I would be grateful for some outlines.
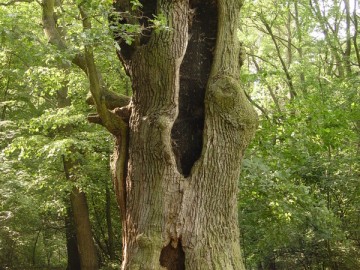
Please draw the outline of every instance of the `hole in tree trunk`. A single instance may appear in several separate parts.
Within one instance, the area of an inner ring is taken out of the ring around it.
[[[216,40],[217,28],[217,6],[216,1],[212,1],[190,0],[191,14],[189,18],[189,42],[180,70],[179,114],[172,129],[172,145],[174,153],[176,157],[178,170],[186,177],[189,176],[192,167],[195,162],[201,155],[203,139],[204,117],[204,100],[207,83],[211,69]]]
[[[162,250],[160,256],[160,265],[164,267],[169,270],[184,270],[185,268],[185,254],[182,248],[181,241],[180,239],[177,244],[177,246],[175,249],[171,244],[171,242],[165,247]]]

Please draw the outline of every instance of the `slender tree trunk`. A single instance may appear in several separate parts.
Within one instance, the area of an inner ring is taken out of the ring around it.
[[[40,236],[41,230],[39,230],[36,235],[34,244],[32,252],[32,264],[35,268],[36,264],[36,254],[37,244]]]
[[[67,270],[77,270],[81,269],[80,260],[77,244],[76,231],[72,209],[69,201],[69,205],[67,208],[67,215],[65,218],[66,237],[67,257],[68,261],[67,262]]]
[[[358,5],[357,0],[354,0],[354,7],[353,16],[354,30],[354,34],[352,40],[353,40],[353,44],[357,61],[358,66],[360,69],[360,55],[357,41],[357,37],[359,34],[360,33],[358,27],[358,17],[356,12],[358,7],[357,7]]]
[[[282,68],[286,77],[286,83],[287,83],[289,87],[290,101],[291,101],[295,98],[297,94],[294,87],[291,75],[290,74],[289,70],[282,56],[279,45],[277,41],[270,25],[262,15],[261,16],[260,18],[264,25],[274,44],[275,48],[277,52],[277,55],[279,59],[282,66]]]
[[[123,209],[123,269],[244,269],[240,247],[237,211],[237,186],[243,153],[254,133],[257,117],[238,82],[240,65],[240,45],[237,40],[237,28],[241,2],[236,0],[202,1],[160,1],[142,1],[144,16],[150,17],[157,12],[165,16],[168,27],[151,32],[150,36],[139,36],[131,46],[120,40],[121,51],[120,56],[132,80],[133,93],[129,123],[129,149],[126,171],[125,193],[118,190],[118,201]],[[118,1],[120,11],[126,11],[127,1]],[[125,171],[115,165],[116,172],[120,175]],[[125,186],[120,183],[117,187],[121,189]]]
[[[99,269],[99,262],[97,253],[93,238],[92,237],[92,231],[89,216],[89,212],[85,195],[84,193],[74,186],[70,195],[70,201],[73,218],[76,230],[76,241],[78,250],[78,254],[80,257],[81,270],[95,270]],[[70,160],[63,156],[63,160],[64,172],[67,180],[75,182],[76,180],[76,175],[74,170],[75,166],[75,162]],[[58,107],[61,108],[71,105],[70,99],[67,96],[67,87],[65,86],[57,92]],[[71,132],[71,127],[67,127],[67,132]],[[72,256],[72,253],[67,255]],[[75,260],[73,257],[74,262],[75,264]]]
[[[108,237],[107,242],[108,253],[111,260],[115,260],[115,254],[114,239],[114,235],[112,222],[111,215],[111,197],[110,190],[108,186],[106,186],[106,200],[105,211],[106,215],[107,233]]]
[[[292,52],[292,23],[290,7],[290,3],[288,3],[287,6],[288,11],[287,12],[287,21],[286,25],[287,33],[287,67],[289,70],[291,66],[293,61],[291,60],[293,59]]]
[[[98,256],[93,238],[92,237],[92,231],[89,217],[89,213],[86,198],[84,193],[74,186],[70,195],[70,199],[76,232],[77,247],[80,258],[81,270],[95,270],[99,269],[99,263]],[[66,49],[66,45],[58,28],[55,21],[54,6],[60,4],[55,2],[55,0],[42,0],[42,20],[45,34],[49,40],[49,43],[56,47],[58,50],[62,51]],[[74,169],[76,163],[69,158],[63,156],[63,160],[64,172],[67,180],[72,181],[76,181],[76,177]],[[63,88],[57,92],[58,107],[63,108],[72,104],[68,96],[68,90],[65,82]],[[62,67],[65,71],[71,66],[65,63]],[[71,132],[72,127],[66,127],[66,132]],[[78,63],[82,62],[78,58],[73,61]],[[68,150],[72,153],[72,148]],[[80,68],[84,65],[79,64]]]
[[[351,50],[352,38],[350,33],[351,23],[350,24],[351,19],[350,6],[349,0],[344,0],[346,16],[346,47],[343,55],[346,71],[347,75],[351,75],[351,62],[350,58],[351,54]]]
[[[89,217],[89,212],[86,198],[84,193],[80,191],[78,187],[74,186],[70,194],[70,198],[71,208],[73,216],[76,233],[76,239],[81,268],[83,270],[95,270],[99,269],[99,261],[97,252],[93,238],[91,225]],[[74,164],[73,162],[68,160],[64,157],[63,158],[64,172],[68,181],[75,181],[75,175],[73,174]]]
[[[273,89],[270,84],[269,84],[267,80],[265,80],[265,83],[272,99],[274,103],[276,108],[279,115],[280,116],[284,115],[283,114],[282,109],[281,109],[279,101]],[[255,58],[256,57],[252,57],[252,60],[258,73],[262,71],[260,67]]]
[[[4,92],[3,101],[7,101],[9,89],[10,87],[11,78],[9,75],[6,80],[6,82]],[[4,105],[2,109],[2,111],[0,119],[2,121],[4,121],[6,116],[7,105]],[[10,54],[8,61],[8,67],[10,70],[12,59],[12,54]]]
[[[334,34],[336,34],[336,29],[334,29],[333,33],[335,33],[331,36],[329,32],[329,22],[327,22],[325,17],[324,17],[320,8],[319,1],[317,0],[312,0],[310,1],[312,12],[313,12],[315,17],[318,21],[320,25],[320,27],[324,35],[329,49],[336,63],[336,68],[338,72],[338,77],[343,77],[344,75],[344,69],[342,60],[339,51],[341,51],[341,48],[340,48],[336,45],[339,44],[338,37]]]
[[[297,53],[298,51],[299,60],[302,65],[302,69],[304,65],[303,48],[303,32],[298,9],[299,8],[298,1],[296,0],[294,2],[294,17],[296,28],[296,34],[298,41],[298,46]],[[307,94],[307,89],[305,85],[305,75],[303,71],[301,71],[300,74],[300,79],[302,92],[305,94]]]
[[[71,203],[73,210],[76,229],[77,240],[81,266],[81,270],[95,270],[99,269],[99,265],[97,252],[92,235],[91,225],[89,218],[89,213],[86,199],[85,194],[77,189],[79,188],[74,187],[70,196]]]

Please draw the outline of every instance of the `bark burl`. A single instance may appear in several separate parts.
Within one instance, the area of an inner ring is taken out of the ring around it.
[[[210,0],[206,1],[182,0],[141,0],[142,10],[132,10],[131,1],[117,0],[115,4],[117,15],[112,16],[114,25],[120,30],[115,33],[120,49],[118,54],[132,82],[133,94],[129,105],[117,110],[119,117],[128,124],[127,132],[115,132],[117,147],[113,160],[118,199],[123,217],[123,269],[244,269],[240,248],[237,207],[237,185],[243,153],[254,134],[257,123],[256,113],[248,101],[238,81],[241,61],[240,45],[237,39],[237,30],[241,0]],[[120,38],[122,24],[135,24],[143,25],[144,31],[136,37],[130,46]],[[153,28],[153,20],[160,17],[166,18],[166,27]]]

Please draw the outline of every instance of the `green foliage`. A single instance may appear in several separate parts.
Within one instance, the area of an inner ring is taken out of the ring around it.
[[[130,2],[132,6],[132,10],[137,10],[142,8],[143,6],[140,2],[139,0],[130,0]]]
[[[360,190],[359,176],[360,98],[359,60],[353,42],[348,61],[345,56],[347,40],[345,2],[323,1],[311,1],[312,5],[303,1],[262,1],[248,2],[244,4],[241,26],[238,36],[246,50],[247,58],[240,74],[243,85],[260,111],[260,124],[256,137],[247,153],[239,186],[239,219],[247,269],[309,269],[360,269],[360,232],[359,228]],[[110,243],[105,206],[110,202],[113,227],[120,228],[118,213],[114,197],[105,195],[111,188],[109,170],[109,155],[112,145],[111,139],[103,129],[87,124],[86,118],[89,108],[84,102],[90,86],[85,73],[71,64],[75,55],[83,53],[85,44],[93,47],[97,67],[110,91],[128,93],[130,82],[118,60],[112,34],[130,44],[146,32],[153,31],[157,34],[172,28],[164,14],[154,14],[147,29],[138,24],[116,23],[141,13],[142,3],[137,0],[131,1],[133,14],[112,12],[112,1],[105,0],[63,2],[55,8],[57,29],[67,46],[62,50],[48,43],[41,24],[41,7],[36,1],[0,7],[0,265],[7,268],[56,267],[66,268],[65,220],[69,193],[75,186],[87,195],[94,236],[101,255],[104,269],[116,269],[120,265],[110,259]],[[84,31],[77,5],[85,5],[93,27]],[[350,34],[353,39],[358,10],[352,10]],[[64,161],[71,162],[70,181],[65,173]],[[117,229],[114,241],[117,248],[121,246],[120,233]],[[291,96],[289,77],[297,95]],[[108,16],[114,16],[114,23],[108,27]],[[271,28],[273,37],[266,27],[266,23]],[[60,106],[61,101],[69,106]]]
[[[157,15],[154,15],[154,19],[148,20],[152,23],[152,27],[155,31],[155,33],[159,33],[162,31],[170,31],[170,29],[166,16],[163,14],[161,13]]]
[[[90,87],[84,72],[71,65],[72,59],[77,53],[82,53],[84,43],[93,45],[99,70],[112,91],[123,92],[128,83],[117,58],[113,41],[107,26],[107,11],[112,1],[92,1],[90,7],[93,24],[91,31],[83,32],[82,23],[78,18],[78,11],[74,4],[64,0],[63,6],[56,8],[58,29],[64,36],[64,40],[69,45],[61,52],[54,46],[48,44],[41,25],[41,7],[36,3],[19,3],[12,6],[0,6],[0,244],[0,265],[9,269],[18,268],[29,269],[35,267],[58,267],[65,268],[67,262],[65,228],[69,194],[74,186],[85,192],[92,201],[90,205],[91,216],[98,245],[104,247],[100,252],[109,265],[108,254],[105,218],[102,214],[106,200],[104,196],[105,190],[111,188],[108,162],[112,141],[107,132],[86,122],[86,116],[90,109],[84,102]],[[114,196],[110,196],[113,226],[120,227],[117,208]],[[67,181],[64,169],[64,160],[71,161],[75,164],[71,171],[73,181]],[[119,233],[115,233],[115,244],[121,246]],[[72,102],[70,106],[58,106],[65,100]]]
[[[346,34],[345,36],[346,19],[339,6],[332,1],[323,2],[327,7],[321,6],[325,20],[337,24],[339,31],[335,33],[328,29],[329,39],[325,39],[323,33],[322,19],[315,15],[314,10],[309,4],[301,1],[281,1],[274,5],[265,0],[255,3],[247,3],[244,7],[241,31],[239,35],[247,52],[247,59],[241,74],[244,87],[251,94],[253,102],[260,108],[261,119],[258,131],[245,159],[240,186],[240,218],[247,269],[324,269],[356,269],[360,267],[359,255],[359,222],[354,213],[358,211],[360,199],[359,184],[360,169],[359,164],[359,106],[360,81],[358,76],[359,66],[354,64],[348,72],[342,72],[346,65],[346,58],[341,58],[345,49]],[[289,82],[285,70],[289,73],[296,95],[291,98]],[[338,63],[333,49],[334,45],[341,56]],[[356,63],[354,46],[350,57]],[[266,27],[266,23],[271,27],[273,37]],[[313,7],[317,5],[317,1],[312,1]]]

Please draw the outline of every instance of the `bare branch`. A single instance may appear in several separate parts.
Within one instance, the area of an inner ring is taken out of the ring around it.
[[[269,83],[265,79],[265,83],[269,91],[271,96],[278,111],[280,115],[282,115],[282,111],[277,98],[272,88]],[[256,61],[255,57],[252,57],[252,60],[256,68],[257,72],[261,72],[261,69],[259,65]]]
[[[280,61],[287,80],[287,84],[288,84],[290,90],[290,94],[291,100],[295,98],[297,94],[295,90],[292,82],[292,78],[287,67],[281,54],[280,48],[274,35],[271,27],[268,23],[264,17],[260,17],[260,19],[264,25],[268,33],[273,41],[275,48],[277,52],[278,57]]]
[[[263,108],[258,104],[250,97],[246,91],[244,91],[246,97],[249,101],[252,104],[258,109],[260,110],[267,120],[271,120],[270,119],[267,112],[266,112],[265,108]]]
[[[260,56],[247,52],[246,54],[249,56],[251,56],[253,59],[254,57],[259,59],[263,61],[265,63],[267,63],[276,69],[279,68],[274,64],[272,63],[268,60]]]

